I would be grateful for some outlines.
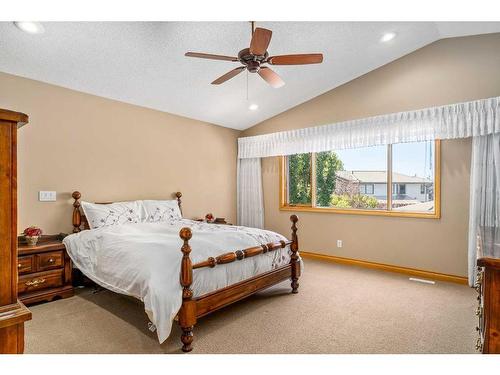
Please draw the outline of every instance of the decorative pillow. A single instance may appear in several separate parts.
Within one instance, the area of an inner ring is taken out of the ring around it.
[[[137,201],[125,202],[119,202],[108,204],[96,204],[82,201],[81,205],[91,229],[94,229],[106,226],[128,224],[141,222],[141,211],[139,203]]]
[[[144,209],[143,215],[145,218],[144,222],[158,222],[173,221],[182,219],[182,217],[178,204],[177,200],[142,200],[143,211]]]

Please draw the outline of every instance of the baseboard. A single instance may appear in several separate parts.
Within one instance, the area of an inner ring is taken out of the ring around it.
[[[410,268],[385,264],[336,256],[320,254],[310,252],[300,251],[300,255],[304,258],[314,259],[337,263],[341,264],[352,265],[367,268],[374,269],[420,277],[430,279],[468,285],[468,278],[466,277],[446,274]]]

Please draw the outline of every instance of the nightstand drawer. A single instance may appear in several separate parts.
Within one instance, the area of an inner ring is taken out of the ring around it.
[[[63,285],[63,270],[55,270],[50,272],[43,272],[19,277],[18,286],[18,292],[19,294],[33,291],[48,288],[57,287]]]
[[[58,235],[42,235],[37,244],[33,246],[28,245],[21,236],[18,240],[18,264],[21,263],[20,272],[18,280],[18,297],[23,303],[28,304],[37,303],[43,301],[51,301],[55,299],[71,297],[74,294],[72,284],[72,270],[71,261],[66,252],[65,246],[62,242],[64,235],[60,234]]]
[[[17,263],[18,274],[20,275],[32,272],[35,270],[34,263],[34,256],[25,256],[21,257],[18,257],[18,265]]]
[[[63,256],[62,251],[55,251],[53,252],[42,253],[37,255],[37,271],[43,271],[52,269],[57,268],[61,268],[63,265]]]

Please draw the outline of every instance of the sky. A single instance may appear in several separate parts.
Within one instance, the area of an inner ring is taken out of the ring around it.
[[[420,177],[428,177],[433,178],[432,174],[434,161],[434,141],[422,142],[402,143],[393,145],[393,172],[401,173],[412,176],[416,175]],[[344,170],[387,170],[387,146],[374,146],[370,147],[335,151],[342,161],[344,165]],[[431,148],[431,163],[429,163],[429,145]],[[426,142],[427,144],[427,158],[426,155]]]

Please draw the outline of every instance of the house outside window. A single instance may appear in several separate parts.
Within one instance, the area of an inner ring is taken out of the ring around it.
[[[429,141],[382,146],[367,147],[356,149],[292,155],[282,158],[281,177],[280,208],[284,210],[330,212],[356,214],[365,214],[440,218],[439,192],[440,188],[440,141]]]

